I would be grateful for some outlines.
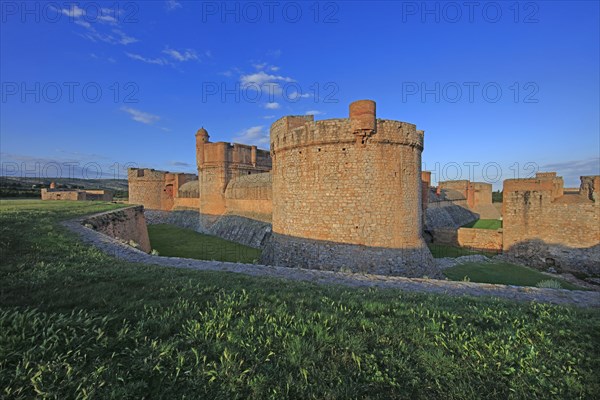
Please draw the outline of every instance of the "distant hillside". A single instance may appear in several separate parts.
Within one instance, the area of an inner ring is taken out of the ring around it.
[[[11,197],[40,197],[41,188],[49,188],[51,182],[55,181],[57,188],[78,189],[105,189],[112,190],[117,198],[123,199],[128,197],[128,183],[126,179],[90,179],[68,178],[58,178],[54,179],[50,178],[20,177],[12,177],[0,176],[0,198]]]

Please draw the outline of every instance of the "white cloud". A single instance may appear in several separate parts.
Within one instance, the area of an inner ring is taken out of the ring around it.
[[[267,63],[259,63],[257,64],[253,64],[254,67],[258,70],[263,70],[267,65]]]
[[[159,116],[144,112],[133,108],[127,107],[122,107],[121,110],[129,114],[133,120],[144,124],[151,125],[160,120]]]
[[[78,25],[85,27],[83,28],[91,29],[91,24],[88,22],[84,20],[80,19],[77,19],[73,22]]]
[[[308,110],[310,111],[306,111],[305,115],[322,115],[326,113],[316,110]]]
[[[174,59],[178,61],[183,62],[191,60],[198,60],[199,57],[195,51],[191,49],[187,49],[181,52],[167,47],[163,52],[163,53],[168,55],[172,57]]]
[[[126,45],[137,42],[139,41],[136,38],[129,36],[122,31],[118,29],[113,29],[113,34],[106,34],[98,32],[93,26],[86,26],[83,24],[79,24],[87,28],[87,32],[79,35],[90,40],[94,42],[102,41],[111,44],[119,44]]]
[[[141,61],[145,63],[159,65],[163,66],[164,65],[168,65],[172,64],[168,61],[162,58],[147,58],[137,54],[126,52],[125,54],[130,58],[136,60]]]
[[[276,102],[271,102],[264,105],[266,106],[263,106],[267,109],[272,109],[270,110],[278,109],[280,108],[280,104]]]
[[[118,21],[117,20],[113,15],[115,14],[115,10],[108,8],[101,8],[101,12],[97,17],[97,18],[99,22],[113,25],[117,25]],[[123,10],[118,10],[121,11]]]
[[[294,82],[294,79],[287,77],[277,75],[273,75],[265,73],[264,70],[256,73],[247,75],[243,75],[240,77],[240,81],[243,87],[247,87],[250,85],[256,85],[260,87],[266,83],[283,82]]]
[[[264,125],[251,127],[237,134],[233,139],[234,142],[259,146],[268,147],[270,142],[269,132],[264,129]]]
[[[125,45],[132,43],[138,42],[139,41],[135,38],[127,35],[125,33],[120,30],[114,28],[113,33],[117,34],[119,37],[117,40],[118,43]]]
[[[272,71],[278,71],[280,68],[281,67],[275,66],[271,66],[270,69]]]
[[[179,8],[182,8],[182,4],[175,0],[168,0],[165,2],[166,7],[168,11],[172,11]]]
[[[262,119],[271,119],[275,118],[275,115],[267,115],[262,117],[264,118]]]
[[[300,98],[308,98],[312,95],[309,93],[307,93],[301,94],[297,92],[294,92],[286,95],[288,99],[292,101],[296,100]]]
[[[77,33],[81,36],[95,42],[100,41],[112,44],[118,44],[127,45],[133,43],[138,42],[138,39],[128,35],[119,29],[113,29],[112,34],[99,32],[96,29],[93,25],[93,23],[107,24],[115,26],[118,25],[117,19],[111,14],[115,14],[115,11],[109,8],[100,8],[100,11],[96,12],[88,16],[85,9],[80,8],[75,4],[70,7],[57,10],[63,14],[69,16],[73,22],[87,30],[85,34]]]
[[[72,18],[79,18],[85,15],[85,11],[77,6],[75,3],[72,7],[61,9],[61,11],[63,14],[68,16]]]

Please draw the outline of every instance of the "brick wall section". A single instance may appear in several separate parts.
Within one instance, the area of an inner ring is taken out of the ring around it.
[[[67,190],[45,189],[41,189],[41,200],[67,200],[74,201],[83,200],[83,193],[76,190]]]
[[[271,146],[273,161],[273,231],[276,236],[276,246],[299,246],[307,251],[297,261],[285,256],[285,263],[300,263],[311,268],[333,268],[330,263],[335,263],[336,256],[327,257],[329,265],[318,265],[323,256],[313,255],[314,265],[306,265],[306,259],[311,258],[310,240],[317,241],[315,247],[326,246],[329,256],[339,250],[345,254],[350,251],[347,244],[382,249],[406,250],[406,254],[412,251],[409,263],[418,262],[422,268],[413,265],[400,271],[391,266],[393,272],[422,275],[431,258],[422,238],[421,167],[421,153],[423,149],[423,132],[417,130],[415,125],[403,122],[370,118],[369,112],[375,108],[374,107],[358,107],[360,120],[338,119],[314,121],[312,116],[290,116],[279,119],[271,126]],[[354,265],[372,257],[369,261],[386,263],[366,250],[355,260],[345,258],[340,252],[337,258],[344,259],[345,267],[352,269]],[[283,262],[277,258],[290,253],[276,248],[273,263]],[[345,245],[335,248],[335,243]],[[291,243],[296,237],[297,243]]]
[[[196,175],[183,173],[173,173],[166,171],[161,171],[152,169],[136,168],[129,168],[128,173],[129,199],[129,204],[139,204],[148,209],[161,210],[171,210],[174,206],[179,188],[186,183],[197,179]]]
[[[446,198],[451,200],[462,199],[466,199],[468,206],[472,209],[480,205],[492,204],[492,185],[484,182],[471,182],[467,180],[455,180],[453,181],[445,181],[439,182],[440,191],[444,193]]]
[[[481,229],[473,228],[459,228],[457,234],[457,243],[460,247],[464,247],[472,249],[500,251],[503,249],[503,235],[502,230]]]
[[[115,210],[93,215],[83,220],[82,224],[91,226],[95,230],[111,237],[122,240],[126,242],[133,241],[137,244],[139,249],[147,253],[151,252],[151,247],[142,206],[134,206],[126,208]]]
[[[456,180],[454,181],[444,181],[439,183],[438,189],[443,199],[452,200],[457,200],[464,199],[469,209],[479,215],[479,219],[499,219],[501,216],[500,212],[493,206],[492,199],[492,184],[481,182],[471,182],[467,180]]]
[[[469,204],[470,207],[474,208],[479,205],[484,204],[492,204],[492,185],[488,183],[478,182],[470,182],[469,187],[469,197],[471,198],[471,202]]]
[[[184,198],[176,197],[178,198],[174,198],[173,208],[171,209],[176,210],[189,209],[193,210],[198,211],[200,205],[199,198]]]
[[[469,180],[454,180],[452,181],[443,181],[439,182],[438,187],[441,193],[445,199],[452,200],[464,199],[467,200],[468,195],[467,195],[469,184]]]
[[[273,227],[275,232],[298,237],[380,247],[421,246],[421,191],[420,166],[423,137],[412,124],[395,121],[378,120],[377,133],[364,144],[356,140],[350,129],[350,120],[339,119],[314,122],[288,132],[278,134],[276,122],[273,127],[272,136],[275,158],[273,174],[273,188],[274,204]]]
[[[586,248],[600,244],[600,201],[590,200],[590,193],[595,194],[600,188],[589,187],[580,194],[569,194],[563,195],[563,180],[554,173],[538,173],[534,179],[512,179],[504,181],[503,206],[504,250],[509,249],[513,245],[523,241],[539,239],[549,244],[563,245],[574,248]]]

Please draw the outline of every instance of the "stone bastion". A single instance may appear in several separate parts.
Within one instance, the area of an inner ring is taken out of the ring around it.
[[[269,264],[331,270],[347,269],[351,271],[419,277],[426,275],[432,277],[440,276],[422,236],[421,166],[424,132],[416,129],[415,124],[376,118],[376,104],[370,100],[362,100],[350,104],[350,118],[315,121],[313,116],[285,116],[272,124],[270,134],[272,168],[273,234],[263,253],[262,262]]]

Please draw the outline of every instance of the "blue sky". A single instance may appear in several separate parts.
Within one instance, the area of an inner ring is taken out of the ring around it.
[[[503,179],[528,176],[535,170],[556,170],[568,186],[578,186],[578,175],[600,174],[599,2],[480,2],[470,7],[464,2],[275,2],[202,2],[170,1],[116,2],[1,2],[1,100],[0,139],[3,175],[50,175],[75,173],[94,178],[101,169],[104,177],[124,176],[123,167],[130,164],[174,171],[195,171],[194,132],[203,125],[215,141],[234,141],[268,147],[269,125],[282,115],[314,113],[317,119],[347,117],[349,102],[367,98],[377,101],[377,117],[412,122],[425,131],[424,169],[434,170],[434,180],[460,178],[490,181],[499,189]]]

